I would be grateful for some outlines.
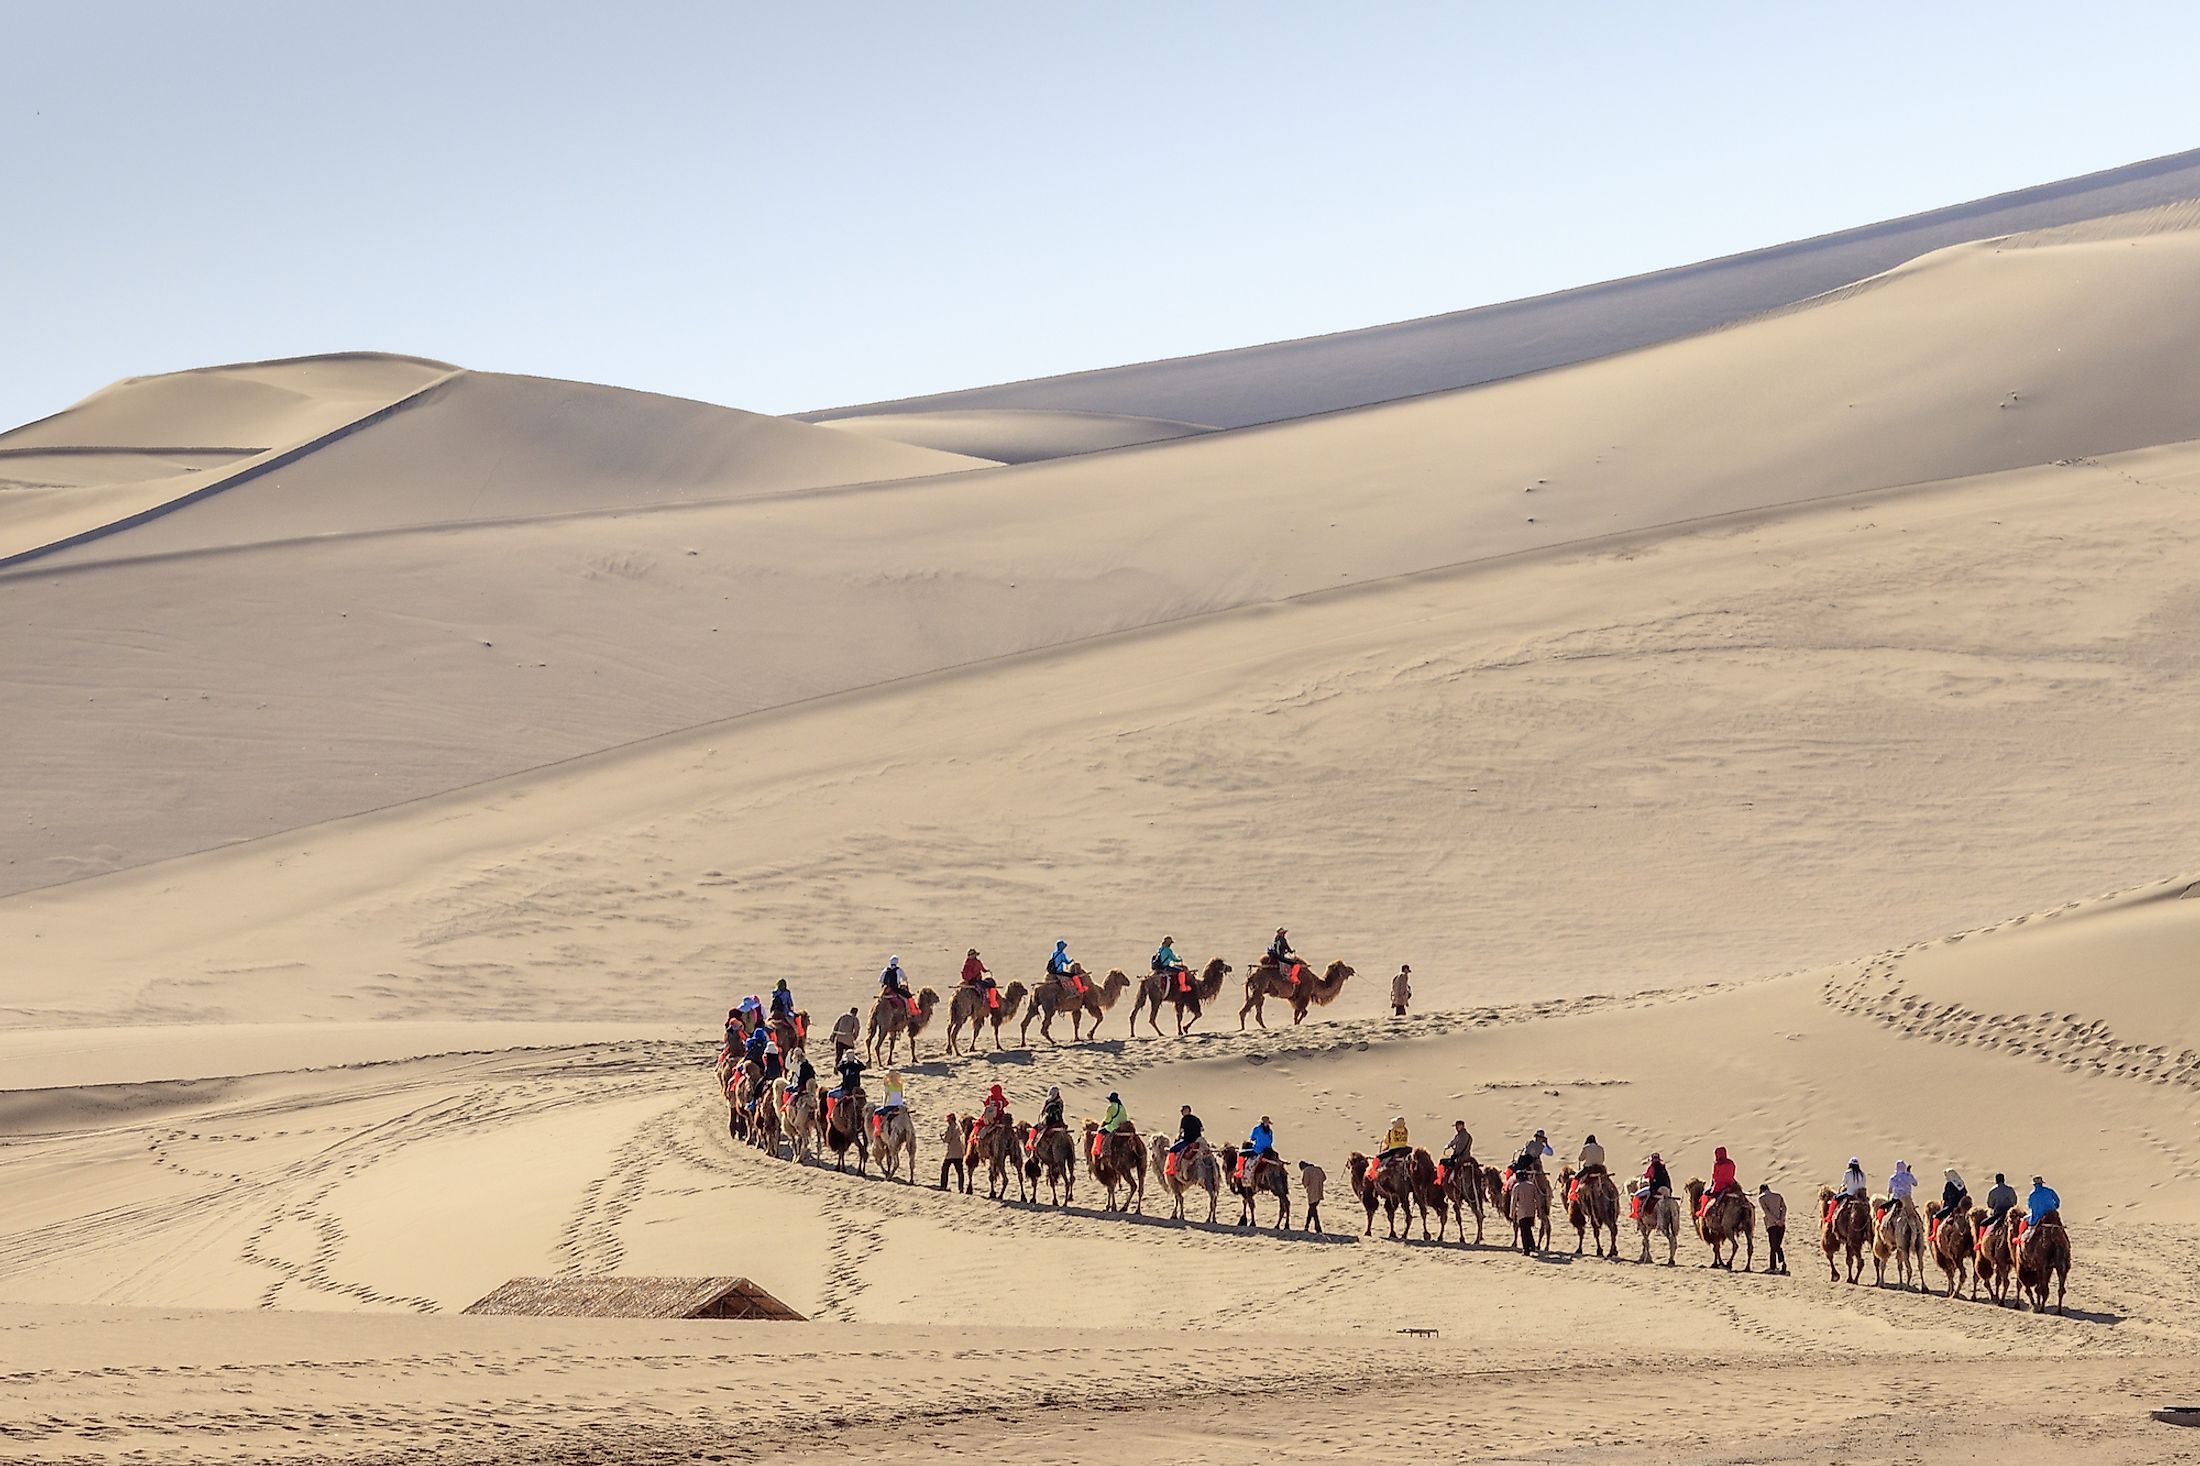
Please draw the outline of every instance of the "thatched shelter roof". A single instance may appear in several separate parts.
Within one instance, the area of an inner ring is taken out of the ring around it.
[[[592,1277],[517,1277],[463,1310],[466,1314],[614,1318],[685,1319],[713,1318],[803,1321],[803,1316],[743,1277],[656,1277],[596,1276]]]

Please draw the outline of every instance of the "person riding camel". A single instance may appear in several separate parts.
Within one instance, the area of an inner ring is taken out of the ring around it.
[[[1294,983],[1298,980],[1300,960],[1292,946],[1285,928],[1279,927],[1265,954],[1265,961],[1267,965],[1288,975]]]
[[[882,992],[897,997],[912,1015],[915,1011],[915,1003],[906,975],[901,967],[898,954],[889,957],[888,965],[881,971],[879,980]]]
[[[1156,974],[1165,975],[1175,982],[1181,984],[1188,973],[1187,965],[1176,952],[1173,945],[1173,936],[1164,935],[1158,948],[1152,959],[1152,971]]]
[[[1203,1123],[1189,1104],[1181,1106],[1178,1136],[1169,1148],[1169,1155],[1177,1155],[1203,1139]]]
[[[1000,1084],[996,1083],[990,1087],[982,1106],[977,1133],[981,1135],[994,1126],[1005,1122],[1008,1111],[1006,1096]]]
[[[1995,1184],[1986,1195],[1985,1204],[1989,1215],[1985,1227],[1989,1231],[2001,1225],[2008,1214],[2018,1206],[2019,1198],[2015,1189],[2006,1180],[2005,1173],[1996,1173],[1994,1178]]]
[[[764,1011],[761,999],[757,995],[752,994],[743,998],[738,1006],[738,1011],[742,1015],[745,1026],[752,1029],[761,1026]]]
[[[2035,1175],[2032,1179],[2032,1189],[2026,1199],[2026,1224],[2028,1228],[2038,1227],[2050,1212],[2059,1213],[2060,1201],[2058,1193],[2048,1187],[2041,1176]]]
[[[1941,1212],[1943,1216],[1956,1215],[1962,1210],[1969,1197],[1967,1186],[1957,1169],[1950,1167],[1944,1169],[1944,1182],[1941,1200]]]
[[[1111,1092],[1108,1096],[1108,1104],[1099,1128],[1103,1133],[1111,1136],[1130,1121],[1127,1112],[1119,1093]]]
[[[738,1008],[729,1008],[725,1025],[725,1052],[728,1058],[744,1052],[746,1043],[745,1026],[741,1021]]]
[[[1394,1117],[1385,1135],[1377,1158],[1378,1162],[1409,1158],[1412,1148],[1407,1124],[1404,1115]]]
[[[1446,1145],[1443,1158],[1448,1166],[1459,1167],[1472,1158],[1472,1138],[1463,1119],[1455,1119],[1453,1131]]]
[[[1251,1130],[1244,1154],[1257,1159],[1276,1159],[1273,1125],[1269,1116],[1263,1115]]]
[[[826,1095],[827,1112],[829,1116],[835,1103],[844,1102],[862,1094],[861,1077],[867,1067],[858,1054],[851,1052],[838,1064],[839,1084]]]
[[[1545,1170],[1543,1162],[1545,1157],[1555,1157],[1555,1151],[1543,1129],[1538,1129],[1531,1140],[1524,1144],[1514,1169],[1529,1168],[1540,1174]]]
[[[1659,1196],[1673,1194],[1673,1188],[1671,1175],[1660,1153],[1652,1152],[1641,1180],[1641,1186],[1638,1195],[1636,1215],[1641,1216],[1643,1208],[1656,1201]]]
[[[1040,1127],[1041,1132],[1067,1128],[1063,1100],[1058,1087],[1050,1086],[1043,1106]]]
[[[1894,1173],[1890,1177],[1887,1188],[1887,1194],[1890,1207],[1898,1203],[1912,1200],[1917,1184],[1917,1179],[1904,1160],[1897,1160]]]
[[[762,1061],[762,1081],[768,1083],[779,1078],[785,1073],[782,1055],[776,1040],[770,1040],[766,1044]]]
[[[1579,1175],[1585,1177],[1594,1174],[1608,1174],[1608,1169],[1605,1149],[1597,1140],[1594,1134],[1589,1134],[1579,1152],[1576,1163]]]
[[[743,1054],[743,1061],[761,1063],[764,1057],[766,1046],[771,1040],[767,1031],[760,1026],[750,1033],[745,1044]]]
[[[814,1082],[817,1076],[815,1068],[805,1051],[798,1051],[800,1055],[789,1075],[787,1091],[790,1098],[798,1096]]]
[[[794,1000],[787,980],[782,978],[776,984],[769,997],[769,1015],[775,1020],[792,1018],[795,1010]]]
[[[983,989],[989,1007],[997,1008],[999,1003],[998,990],[987,966],[982,962],[978,949],[972,947],[967,953],[961,974],[961,982],[966,985]]]
[[[889,1067],[883,1081],[884,1097],[879,1108],[882,1113],[894,1112],[906,1108],[904,1076],[897,1069]]]
[[[1717,1146],[1715,1150],[1711,1184],[1699,1209],[1699,1215],[1707,1214],[1711,1206],[1724,1192],[1741,1190],[1736,1175],[1736,1164],[1729,1156],[1726,1146]]]

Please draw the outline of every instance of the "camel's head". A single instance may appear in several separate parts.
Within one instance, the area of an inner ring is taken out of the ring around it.
[[[1925,1209],[1925,1213],[1928,1218],[1937,1218],[1941,1211],[1941,1203],[1936,1200],[1929,1201]]]
[[[1693,1202],[1700,1197],[1707,1185],[1701,1178],[1692,1176],[1686,1183],[1684,1189]]]
[[[1083,1133],[1089,1138],[1096,1134],[1099,1128],[1098,1122],[1088,1118],[1083,1123]]]
[[[1821,1206],[1832,1201],[1837,1194],[1833,1188],[1828,1186],[1820,1186],[1818,1197]]]
[[[917,1006],[920,1013],[928,1016],[934,1011],[939,1000],[939,993],[931,987],[924,987],[919,991]]]

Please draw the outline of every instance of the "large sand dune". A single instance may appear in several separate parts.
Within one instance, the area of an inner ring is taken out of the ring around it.
[[[2183,1385],[2200,1331],[2200,1057],[2195,829],[2200,435],[2188,350],[2200,317],[2200,208],[2085,218],[2114,188],[2041,193],[2078,223],[1949,248],[1730,327],[1413,401],[1131,444],[1154,426],[979,408],[919,442],[611,391],[369,356],[149,378],[0,440],[47,506],[8,522],[44,553],[4,571],[6,734],[18,767],[0,908],[0,1422],[21,1459],[648,1461],[787,1453],[741,1423],[765,1403],[816,1453],[1094,1461],[1411,1453],[1441,1459],[1813,1461],[1866,1434],[1927,1458],[2176,1460],[2177,1436],[2141,1413]],[[1088,1185],[1061,1211],[803,1169],[731,1144],[708,1062],[725,1004],[786,975],[818,1022],[869,999],[888,951],[939,988],[974,944],[1003,979],[1029,979],[1056,936],[1094,967],[1139,970],[1158,935],[1244,966],[1276,923],[1359,975],[1303,1027],[1239,1033],[1235,983],[1189,1038],[1128,1035],[1126,998],[1095,1041],[942,1058],[938,1022],[908,1073],[928,1181],[941,1117],[1001,1081],[1024,1114],[1056,1083],[1080,1116],[1119,1092],[1150,1131],[1192,1102],[1222,1139],[1272,1114],[1284,1154],[1327,1166],[1326,1236],[1105,1213]],[[1364,1240],[1344,1169],[1396,1113],[1432,1145],[1461,1117],[1493,1159],[1542,1126],[1568,1151],[1593,1130],[1630,1172],[1655,1148],[1687,1177],[1722,1143],[1792,1203],[1791,1277],[1710,1273],[1692,1236],[1672,1268],[1419,1241]],[[1811,1197],[1848,1158],[2058,1184],[2080,1257],[2065,1318],[1825,1281],[1810,1234]],[[821,1323],[746,1327],[450,1317],[514,1274],[748,1274]],[[1383,1000],[1399,962],[1414,965],[1411,1017]],[[2114,186],[2174,188],[2178,160]]]

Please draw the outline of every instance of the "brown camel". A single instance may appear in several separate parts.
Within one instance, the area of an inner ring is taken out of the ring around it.
[[[811,1083],[792,1096],[782,1098],[784,1128],[789,1139],[789,1158],[797,1163],[806,1165],[814,1159],[819,1132],[818,1120],[819,1102],[817,1086]],[[779,1087],[784,1097],[784,1080]]]
[[[1740,1189],[1726,1192],[1708,1207],[1703,1200],[1707,1183],[1693,1176],[1684,1187],[1695,1228],[1712,1252],[1712,1266],[1732,1271],[1735,1257],[1746,1244],[1747,1252],[1743,1272],[1754,1271],[1755,1207]]]
[[[826,1096],[824,1113],[820,1123],[824,1146],[835,1155],[836,1171],[846,1170],[846,1153],[853,1148],[857,1154],[857,1173],[865,1175],[869,1152],[869,1142],[867,1133],[868,1103],[866,1095],[859,1087],[844,1097]]]
[[[1256,1159],[1233,1145],[1225,1147],[1221,1154],[1221,1164],[1230,1189],[1240,1202],[1241,1210],[1238,1226],[1249,1227],[1257,1225],[1256,1205],[1259,1195],[1273,1195],[1280,1205],[1276,1229],[1279,1233],[1286,1229],[1290,1213],[1288,1175],[1284,1162],[1272,1155]]]
[[[1130,978],[1120,970],[1111,970],[1103,981],[1096,982],[1075,962],[1066,976],[1046,978],[1035,986],[1021,1026],[1021,1038],[1027,1047],[1032,1020],[1040,1020],[1040,1035],[1052,1045],[1051,1024],[1057,1016],[1067,1012],[1073,1024],[1073,1042],[1085,1039],[1082,1027],[1089,1017],[1095,1037],[1103,1017],[1130,984]]]
[[[1617,1259],[1619,1203],[1618,1188],[1608,1172],[1600,1169],[1586,1175],[1577,1175],[1570,1164],[1562,1169],[1558,1184],[1559,1194],[1565,1198],[1569,1220],[1577,1232],[1576,1256],[1582,1255],[1586,1241],[1594,1241],[1599,1258]],[[1606,1235],[1611,1249],[1606,1251]]]
[[[2069,1238],[2057,1208],[2045,1212],[2037,1225],[2027,1227],[2015,1243],[2015,1275],[2020,1302],[2029,1301],[2035,1312],[2044,1313],[2048,1310],[2047,1297],[2049,1283],[2053,1283],[2055,1294],[2054,1311],[2059,1315],[2064,1312],[2064,1295],[2072,1258]]]
[[[750,1111],[750,1140],[757,1148],[776,1159],[783,1136],[782,1116],[776,1099],[784,1081],[773,1081],[758,1089]]]
[[[1164,1155],[1160,1173],[1163,1188],[1171,1195],[1174,1204],[1173,1219],[1185,1220],[1184,1198],[1194,1189],[1205,1190],[1209,1204],[1208,1224],[1215,1224],[1222,1181],[1222,1169],[1214,1151],[1205,1140],[1192,1142],[1182,1152]]]
[[[1410,1230],[1413,1189],[1410,1161],[1407,1156],[1393,1156],[1372,1162],[1363,1154],[1354,1151],[1347,1161],[1352,1190],[1365,1209],[1366,1219],[1363,1235],[1370,1235],[1377,1208],[1383,1209],[1390,1238],[1398,1239],[1397,1218],[1404,1211]]]
[[[867,1053],[870,1066],[879,1067],[883,1045],[884,1061],[892,1064],[898,1043],[906,1038],[912,1064],[918,1060],[917,1040],[932,1018],[940,996],[932,987],[924,987],[917,995],[914,1011],[897,996],[881,992],[874,1001],[867,1028]]]
[[[1000,1031],[1002,1024],[1013,1019],[1027,995],[1026,987],[1019,981],[1012,982],[992,993],[998,1004],[988,1004],[988,989],[976,984],[966,984],[957,988],[950,1001],[947,1052],[951,1055],[958,1053],[958,1038],[966,1025],[971,1031],[970,1051],[976,1052],[980,1033],[989,1024],[995,1052],[1001,1051]]]
[[[1084,1123],[1085,1149],[1090,1176],[1107,1192],[1107,1209],[1142,1212],[1147,1168],[1147,1146],[1131,1121],[1125,1120],[1112,1133],[1103,1133],[1097,1122],[1088,1120]],[[1118,1206],[1118,1190],[1123,1192],[1122,1205]]]
[[[785,1062],[792,1064],[797,1051],[804,1048],[809,1027],[809,1014],[805,1011],[797,1011],[789,1017],[772,1018],[768,1024],[771,1038],[778,1046]]]
[[[1531,1169],[1515,1174],[1509,1188],[1507,1214],[1517,1232],[1520,1249],[1524,1255],[1533,1255],[1542,1247],[1547,1247],[1549,1232],[1549,1201],[1547,1179],[1540,1171]]]
[[[1456,1221],[1461,1243],[1465,1242],[1464,1225],[1467,1212],[1471,1210],[1477,1225],[1476,1246],[1484,1242],[1484,1170],[1470,1153],[1462,1160],[1455,1162],[1448,1159],[1436,1163],[1437,1183],[1443,1199],[1445,1212]],[[1440,1211],[1437,1241],[1444,1237],[1444,1213]]]
[[[1332,962],[1321,977],[1314,977],[1312,964],[1298,963],[1288,971],[1264,960],[1249,970],[1245,985],[1245,1000],[1238,1015],[1242,1032],[1248,1012],[1265,1029],[1264,1004],[1268,997],[1286,998],[1290,1006],[1294,1027],[1301,1023],[1311,1006],[1327,1006],[1337,998],[1347,980],[1355,974],[1355,969],[1342,962]]]
[[[1000,1120],[989,1126],[980,1126],[970,1131],[966,1149],[966,1169],[973,1173],[981,1163],[987,1168],[989,1199],[1006,1200],[1011,1175],[1015,1174],[1019,1197],[1022,1192],[1021,1174],[1018,1163],[1020,1153],[1013,1118],[1004,1111]]]
[[[1927,1250],[1926,1227],[1913,1202],[1905,1198],[1898,1201],[1882,1199],[1875,1207],[1875,1226],[1872,1247],[1876,1286],[1885,1287],[1888,1262],[1894,1261],[1899,1288],[1921,1290],[1925,1288],[1924,1272]]]
[[[1982,1277],[1994,1302],[2002,1306],[2008,1302],[2015,1271],[2015,1228],[2018,1215],[2015,1211],[2007,1212],[1999,1224],[1989,1225],[1989,1214],[1982,1208],[1974,1211],[1972,1220],[1979,1235],[1974,1260],[1975,1280]]]
[[[914,1119],[905,1105],[886,1110],[874,1111],[870,1118],[873,1147],[883,1176],[890,1181],[898,1177],[913,1185],[917,1172],[917,1139]],[[901,1168],[906,1162],[906,1174]]]
[[[1076,1169],[1076,1145],[1068,1128],[1050,1128],[1026,1136],[1024,1171],[1032,1198],[1036,1200],[1038,1179],[1043,1175],[1049,1190],[1050,1198],[1057,1207],[1069,1205],[1073,1199],[1073,1188]]]
[[[1821,1247],[1829,1265],[1829,1281],[1839,1281],[1841,1274],[1836,1259],[1845,1253],[1848,1267],[1848,1282],[1853,1285],[1860,1280],[1865,1252],[1871,1241],[1873,1224],[1870,1208],[1863,1195],[1839,1197],[1831,1187],[1824,1187],[1819,1194],[1821,1218]]]
[[[1175,1011],[1178,1037],[1184,1036],[1203,1013],[1203,1007],[1218,997],[1224,980],[1233,968],[1219,957],[1210,960],[1199,974],[1154,973],[1141,981],[1130,1020],[1133,1036],[1142,1011],[1156,1037],[1161,1033],[1157,1021],[1163,1003],[1169,1003]]]
[[[1946,1298],[1953,1299],[1968,1274],[1971,1301],[1978,1301],[1979,1269],[1976,1265],[1977,1236],[1967,1205],[1960,1203],[1955,1207],[1944,1210],[1940,1201],[1931,1201],[1927,1208],[1932,1255],[1947,1280]]]
[[[1637,1263],[1642,1264],[1651,1262],[1651,1243],[1653,1236],[1662,1235],[1667,1242],[1669,1267],[1676,1266],[1678,1237],[1682,1226],[1682,1201],[1661,1187],[1653,1194],[1640,1194],[1635,1218],[1641,1238],[1641,1250]]]

